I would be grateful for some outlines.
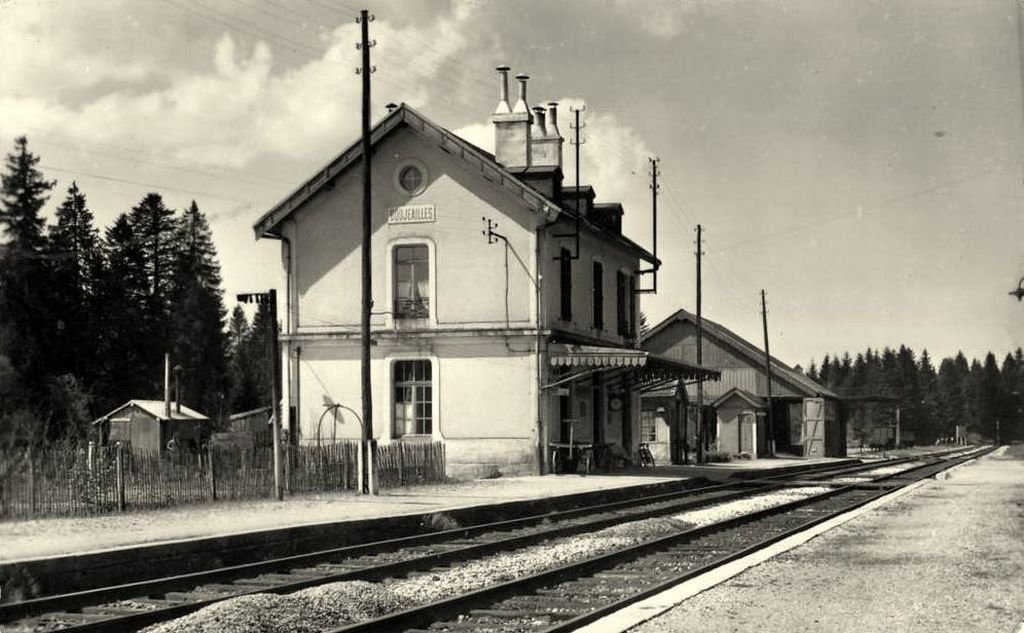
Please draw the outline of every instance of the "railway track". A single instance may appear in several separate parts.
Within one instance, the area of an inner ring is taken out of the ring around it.
[[[879,464],[863,464],[838,468],[825,467],[814,472],[805,471],[792,475],[707,485],[683,491],[565,511],[321,551],[200,572],[0,605],[0,631],[43,631],[59,629],[81,631],[130,631],[185,615],[212,604],[237,596],[265,593],[283,594],[332,582],[357,580],[374,581],[421,573],[502,552],[520,550],[551,539],[592,532],[619,524],[674,514],[797,485],[826,484],[829,477],[847,476],[879,468]],[[856,489],[870,494],[864,485],[835,486],[836,491]],[[382,622],[383,629],[352,629],[357,630],[386,630],[393,627]],[[889,460],[885,466],[912,460]],[[465,619],[465,613],[454,616]]]
[[[987,452],[992,448],[933,459],[908,470],[879,477],[869,484],[849,484],[833,488],[829,492],[669,535],[640,545],[605,554],[512,581],[371,620],[333,629],[329,633],[359,633],[373,631],[402,631],[408,633],[438,633],[448,631],[472,631],[482,633],[556,633],[572,631],[638,601],[766,547],[789,536],[857,508],[877,498]]]

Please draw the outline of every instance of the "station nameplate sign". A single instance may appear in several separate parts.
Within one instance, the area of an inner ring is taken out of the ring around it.
[[[412,205],[408,206],[390,207],[388,210],[388,224],[429,223],[435,221],[435,209],[434,205]]]

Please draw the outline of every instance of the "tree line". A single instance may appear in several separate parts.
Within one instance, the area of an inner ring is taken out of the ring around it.
[[[239,305],[227,320],[217,254],[207,218],[194,200],[181,212],[167,207],[160,193],[148,193],[129,210],[122,212],[100,233],[84,192],[72,181],[55,213],[55,223],[48,226],[42,212],[58,182],[45,179],[25,137],[19,137],[6,158],[0,191],[0,447],[87,437],[92,420],[131,399],[163,399],[164,353],[180,368],[182,403],[216,419],[269,403],[270,374],[266,359],[269,307],[261,306],[251,325]]]
[[[969,431],[988,439],[999,437],[1002,441],[1024,438],[1024,356],[1020,347],[1003,358],[1001,365],[992,351],[986,354],[983,361],[967,359],[963,353],[942,359],[937,369],[926,349],[918,355],[902,344],[898,349],[866,350],[851,358],[849,353],[824,357],[819,367],[812,360],[806,374],[844,398],[854,427],[869,418],[878,423],[892,424],[898,405],[901,428],[911,432],[917,442],[933,442],[937,439],[954,437],[956,425],[966,425]],[[864,429],[852,428],[855,435]]]

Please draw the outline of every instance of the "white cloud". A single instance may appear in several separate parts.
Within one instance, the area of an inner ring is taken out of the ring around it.
[[[68,27],[59,5],[16,3],[3,9],[4,26],[0,28],[0,38],[21,54],[0,63],[0,116],[8,130],[51,132],[84,140],[128,147],[144,147],[186,160],[240,168],[265,155],[318,160],[358,134],[361,81],[353,72],[361,55],[353,45],[359,38],[359,25],[347,21],[322,39],[329,45],[320,57],[292,67],[274,62],[273,40],[243,47],[233,35],[224,32],[208,52],[204,66],[187,68],[187,61],[171,55],[161,73],[162,85],[154,83],[152,61],[126,62],[124,49],[111,56],[101,43],[64,45],[59,37]],[[456,3],[453,16],[438,15],[433,22],[397,29],[383,19],[373,22],[372,35],[382,43],[372,50],[381,71],[374,74],[374,111],[383,114],[382,104],[392,100],[420,104],[431,101],[433,82],[442,67],[453,60],[466,44],[465,21],[474,16],[474,3]],[[51,86],[68,80],[71,86],[101,88],[102,81],[118,80],[118,87],[72,103]],[[45,67],[43,85],[31,78],[31,68]],[[77,60],[68,69],[61,59]]]
[[[109,33],[83,28],[83,18],[87,17],[90,25],[119,23],[125,4],[117,1],[76,5],[50,0],[17,0],[0,4],[0,40],[3,44],[3,54],[0,58],[0,95],[25,97],[40,96],[56,98],[64,91],[94,86],[106,82],[136,82],[144,80],[159,72],[159,65],[141,48],[139,54],[123,55],[123,47],[135,43],[138,30],[127,29],[118,36],[120,41],[112,42],[105,38]]]

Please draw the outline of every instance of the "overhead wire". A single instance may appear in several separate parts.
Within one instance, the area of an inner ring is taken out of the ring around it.
[[[256,201],[226,196],[208,191],[191,189],[167,185],[146,182],[104,175],[57,166],[44,163],[40,163],[40,167],[44,169],[57,172],[66,173],[115,182],[128,184],[139,185],[152,188],[168,190],[208,197],[251,205]]]

